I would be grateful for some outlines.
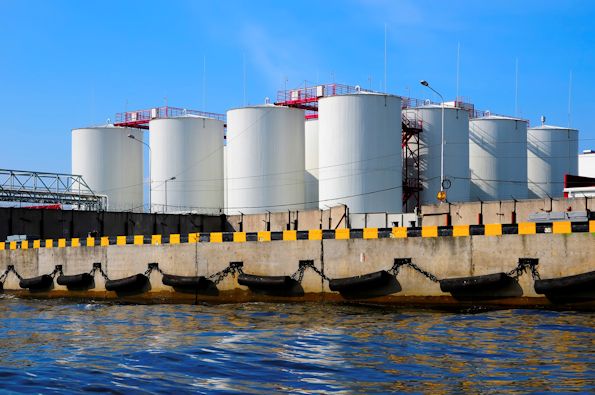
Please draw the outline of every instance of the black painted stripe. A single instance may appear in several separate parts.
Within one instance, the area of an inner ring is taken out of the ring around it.
[[[390,238],[392,234],[392,228],[379,228],[378,231],[378,238]]]
[[[452,237],[453,233],[453,229],[452,226],[438,226],[438,232],[437,232],[439,237]]]
[[[335,239],[335,230],[322,230],[322,238],[325,239]]]
[[[270,233],[270,240],[272,241],[276,241],[283,240],[283,232],[278,231],[274,231]]]
[[[247,232],[246,235],[246,241],[258,241],[258,233],[256,232]]]
[[[407,237],[421,237],[422,235],[422,228],[420,227],[410,227],[408,228],[407,229]]]
[[[552,223],[550,222],[546,223],[537,223],[536,226],[536,233],[540,234],[547,233],[552,233]]]
[[[512,235],[513,234],[518,234],[518,225],[516,224],[502,224],[502,234]]]
[[[210,242],[210,233],[200,233],[199,236],[199,242]]]
[[[308,240],[309,238],[309,231],[297,231],[296,238],[298,240]]]
[[[189,238],[188,234],[184,234],[186,235],[180,235],[180,243],[188,243]]]
[[[362,239],[363,237],[363,229],[351,229],[349,235],[350,239]]]
[[[589,232],[589,222],[571,222],[571,232],[574,233],[580,233]]]
[[[469,228],[469,232],[470,236],[486,235],[485,234],[485,226],[483,225],[470,225]]]
[[[222,242],[233,242],[234,233],[232,232],[223,232],[222,235]]]

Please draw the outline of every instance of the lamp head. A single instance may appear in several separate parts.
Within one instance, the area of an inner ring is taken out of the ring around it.
[[[127,137],[132,139],[136,139],[135,138],[132,134],[128,134]]]
[[[420,83],[422,85],[428,87],[429,85],[429,83],[425,80],[421,80]]]

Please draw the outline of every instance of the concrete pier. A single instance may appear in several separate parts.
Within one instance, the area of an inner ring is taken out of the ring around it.
[[[148,245],[143,238],[118,238],[110,240],[56,240],[20,245],[0,244],[0,275],[11,265],[20,276],[27,278],[52,273],[58,264],[66,275],[91,272],[94,262],[99,262],[108,279],[118,279],[147,271],[149,263],[156,262],[163,273],[184,276],[211,276],[226,269],[231,262],[243,262],[243,273],[265,276],[290,276],[298,271],[300,261],[312,261],[315,268],[305,268],[300,284],[304,294],[290,297],[261,295],[237,283],[238,273],[227,275],[216,286],[215,292],[181,292],[162,284],[162,274],[155,269],[149,274],[150,286],[141,292],[123,295],[105,290],[105,280],[97,270],[94,274],[94,286],[86,291],[71,291],[55,282],[52,288],[36,292],[21,289],[16,275],[12,272],[6,273],[3,292],[36,297],[70,297],[96,299],[120,299],[126,301],[193,303],[199,301],[223,302],[274,300],[302,301],[307,300],[358,300],[375,303],[463,306],[467,304],[506,306],[555,306],[543,295],[536,294],[531,273],[525,273],[518,278],[513,288],[494,294],[489,298],[478,297],[472,300],[460,300],[441,290],[439,284],[421,272],[427,272],[439,279],[482,275],[501,272],[508,273],[515,269],[520,258],[533,258],[538,260],[537,270],[542,279],[555,278],[595,271],[595,221],[581,224],[517,224],[513,235],[511,226],[457,227],[339,229],[331,232],[311,231],[306,235],[295,232],[260,232],[254,236],[240,232],[227,234],[217,233],[179,236],[173,234],[165,245],[155,236]],[[327,280],[362,275],[391,268],[397,258],[409,258],[421,271],[407,265],[400,268],[390,289],[382,294],[354,298],[331,291]],[[593,309],[595,304],[592,300],[580,302],[579,308]],[[566,308],[575,308],[577,304],[569,304]]]

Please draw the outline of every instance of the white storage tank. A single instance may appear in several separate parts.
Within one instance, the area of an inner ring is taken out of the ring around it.
[[[527,121],[516,118],[497,116],[487,116],[481,118],[477,118],[469,120],[469,164],[471,172],[471,200],[480,200],[484,201],[497,200],[527,199],[528,195],[527,180]]]
[[[72,129],[72,173],[83,176],[84,180],[95,193],[108,196],[108,211],[126,211],[143,212],[143,145],[127,136],[131,135],[142,142],[143,134],[141,129],[116,127],[112,125],[76,129]]]
[[[306,170],[305,175],[305,193],[306,209],[318,209],[319,191],[318,182],[319,184],[319,146],[318,119],[309,119],[305,121],[305,166]]]
[[[444,111],[444,169],[445,189],[447,193],[447,202],[464,202],[470,199],[469,145],[469,114],[467,110],[450,106],[445,106]],[[441,156],[442,110],[440,105],[429,104],[421,107],[405,110],[406,116],[410,119],[421,121],[423,130],[420,135],[419,155],[421,176],[423,189],[420,193],[421,204],[434,204],[438,203],[436,195],[440,190]]]
[[[223,160],[224,122],[216,119],[196,116],[183,116],[181,117],[154,119],[149,122],[149,136],[151,151],[151,177],[152,181],[151,198],[154,212],[177,213],[190,212],[208,214],[222,214],[224,200],[223,191],[224,165]]]
[[[305,209],[305,194],[304,178],[305,168],[305,137],[304,110],[272,105],[261,105],[228,110],[227,115],[226,182],[227,214],[246,214]]]
[[[578,171],[578,130],[568,128],[546,125],[542,126],[528,129],[527,155],[528,161],[528,185],[530,198],[562,197],[564,186],[564,174],[576,175]]]
[[[378,94],[359,93],[353,94],[327,97],[319,99],[319,196],[321,209],[343,204],[347,205],[351,213],[385,212],[398,213],[402,212],[402,195],[401,98],[397,96]]]

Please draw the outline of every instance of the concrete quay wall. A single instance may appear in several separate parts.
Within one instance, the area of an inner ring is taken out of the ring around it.
[[[573,232],[571,227],[557,227],[552,231],[523,233],[522,227],[517,229],[517,234],[505,234],[506,228],[485,226],[482,235],[472,235],[474,230],[449,229],[452,235],[444,236],[443,228],[421,227],[418,238],[405,228],[352,230],[344,229],[326,233],[310,233],[304,241],[295,236],[271,241],[271,232],[265,232],[254,241],[244,241],[234,233],[232,241],[224,242],[221,234],[170,240],[170,244],[155,243],[145,244],[137,239],[134,244],[126,244],[125,239],[118,239],[115,244],[104,241],[82,245],[78,242],[36,243],[37,248],[0,248],[0,275],[12,264],[18,274],[26,278],[52,273],[58,264],[66,275],[90,272],[94,262],[100,262],[103,270],[111,280],[146,272],[149,263],[156,262],[164,273],[185,276],[210,276],[227,268],[231,262],[243,262],[243,273],[266,276],[293,275],[298,269],[300,261],[312,261],[316,269],[306,268],[300,283],[304,295],[284,299],[291,300],[306,300],[317,299],[340,300],[350,299],[329,289],[329,284],[320,274],[331,279],[355,276],[392,268],[394,258],[410,258],[416,266],[440,279],[509,272],[517,266],[519,258],[538,258],[537,270],[543,279],[580,274],[595,270],[595,222],[591,221],[579,232]],[[4,291],[39,297],[72,297],[131,300],[195,302],[199,300],[218,301],[271,300],[237,283],[237,273],[229,275],[220,282],[213,293],[184,293],[162,284],[161,273],[155,270],[150,273],[150,286],[141,293],[130,295],[121,295],[105,290],[104,278],[97,271],[94,276],[94,287],[85,291],[70,291],[54,282],[52,289],[41,292],[22,290],[14,272],[7,273],[3,285]],[[385,303],[404,303],[411,300],[420,303],[460,303],[448,293],[442,292],[438,283],[409,266],[399,268],[392,290],[367,300]],[[549,304],[549,300],[535,293],[532,276],[527,272],[519,278],[514,290],[495,299],[509,305]]]

